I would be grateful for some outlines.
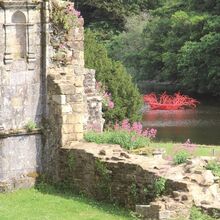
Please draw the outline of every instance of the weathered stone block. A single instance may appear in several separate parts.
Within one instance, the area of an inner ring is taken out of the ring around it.
[[[83,133],[83,123],[82,122],[79,124],[75,124],[74,127],[74,131],[77,133]],[[78,136],[77,135],[77,137],[78,137]],[[80,137],[80,139],[81,139],[81,138]]]
[[[73,112],[78,112],[81,113],[79,112],[84,113],[85,111],[85,104],[83,103],[72,103],[71,105]]]
[[[82,114],[78,114],[74,113],[74,114],[67,115],[63,115],[63,123],[68,124],[78,123],[82,123],[83,119],[84,119],[84,115]]]
[[[61,130],[63,134],[71,134],[75,132],[75,129],[74,124],[65,124],[62,126],[62,130]]]
[[[84,134],[82,133],[76,133],[76,140],[78,141],[82,141],[84,137]]]

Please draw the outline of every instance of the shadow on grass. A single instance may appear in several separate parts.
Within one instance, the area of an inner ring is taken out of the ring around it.
[[[135,216],[135,213],[130,210],[120,207],[116,204],[111,204],[104,202],[100,201],[100,202],[94,200],[94,199],[86,197],[85,195],[75,192],[64,186],[56,185],[49,184],[42,181],[38,181],[35,187],[35,189],[39,191],[40,193],[47,194],[55,196],[58,196],[68,200],[71,200],[83,203],[90,206],[91,208],[95,208],[95,209],[106,212],[106,213],[111,214],[117,217],[126,217],[129,219],[140,219]]]

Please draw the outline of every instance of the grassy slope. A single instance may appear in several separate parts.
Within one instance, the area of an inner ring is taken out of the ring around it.
[[[127,212],[118,209],[113,206],[109,205],[105,205],[88,200],[81,197],[71,196],[51,192],[47,194],[34,189],[29,190],[20,190],[12,193],[4,194],[0,194],[0,219],[3,220],[68,220],[102,220],[106,219],[111,220],[128,220],[134,219]]]
[[[220,146],[212,146],[202,145],[198,145],[198,147],[196,147],[195,154],[195,156],[213,156],[213,151],[214,153],[214,155],[219,157],[220,155]],[[167,142],[151,142],[149,146],[149,147],[156,148],[165,148],[166,150],[166,154],[171,155],[173,155],[174,151],[172,150],[176,147],[175,146],[181,145],[181,144],[169,142],[165,143]]]

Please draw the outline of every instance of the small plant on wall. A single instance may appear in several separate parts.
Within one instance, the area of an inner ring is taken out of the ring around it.
[[[67,32],[72,28],[77,25],[77,19],[81,17],[80,12],[75,9],[74,7],[74,3],[70,2],[65,2],[55,1],[56,0],[52,1],[52,13],[51,18],[53,25],[57,26],[60,29],[62,29],[66,31]]]
[[[55,51],[54,55],[52,59],[60,66],[64,66],[70,64],[71,64],[73,54],[72,53],[72,47],[71,40],[73,35],[71,30],[73,30],[78,24],[80,18],[81,20],[80,12],[74,9],[74,3],[67,1],[57,1],[53,0],[52,3],[52,9],[50,18],[53,32],[53,36],[51,39],[51,44],[53,47]]]
[[[25,126],[25,129],[29,132],[30,132],[37,128],[37,126],[35,122],[31,120],[30,121],[29,120]]]
[[[166,179],[161,177],[159,179],[155,180],[154,185],[154,192],[156,197],[161,196],[163,193],[164,195],[164,193],[166,189]]]

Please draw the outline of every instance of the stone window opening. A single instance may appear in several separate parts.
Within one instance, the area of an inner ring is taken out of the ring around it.
[[[26,57],[27,52],[26,49],[27,44],[26,39],[26,17],[24,13],[20,11],[16,11],[12,16],[12,20],[11,18],[12,24],[16,25],[15,26],[15,31],[13,34],[12,38],[13,52],[12,50],[14,60],[25,59]]]

